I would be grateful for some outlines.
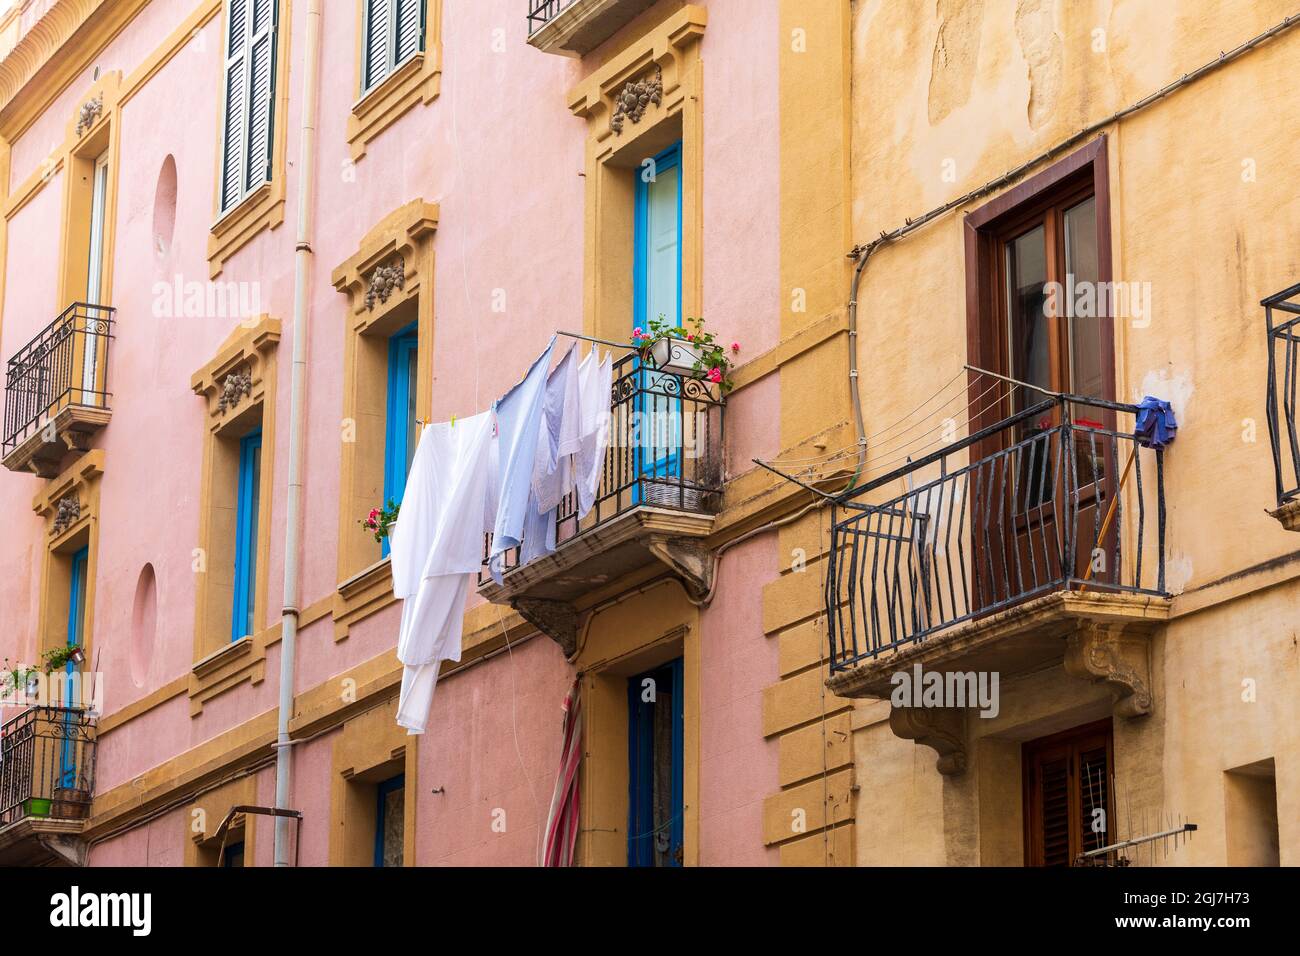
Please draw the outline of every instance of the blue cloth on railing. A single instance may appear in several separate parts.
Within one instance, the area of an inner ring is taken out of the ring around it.
[[[1176,436],[1178,425],[1170,402],[1146,395],[1139,404],[1134,433],[1135,440],[1144,447],[1162,449],[1171,443]]]

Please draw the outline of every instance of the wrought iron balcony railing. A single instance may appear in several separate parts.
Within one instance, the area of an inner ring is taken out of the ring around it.
[[[95,759],[95,720],[80,708],[52,706],[32,706],[5,723],[0,731],[0,828],[27,819],[81,820],[88,818],[94,785]]]
[[[1281,507],[1300,497],[1300,441],[1297,437],[1297,383],[1300,378],[1300,285],[1295,285],[1265,299],[1261,303],[1265,309],[1268,340],[1268,374],[1266,410],[1273,460],[1277,505]]]
[[[528,19],[530,36],[534,34],[557,16],[566,8],[578,0],[529,0]]]
[[[7,361],[3,448],[5,456],[42,429],[46,423],[65,408],[79,406],[107,410],[110,394],[107,390],[108,348],[113,336],[114,308],[84,303],[74,303]]]
[[[1162,450],[1140,446],[1132,434],[1117,429],[1118,417],[1132,421],[1138,410],[1135,406],[1064,395],[1036,405],[872,481],[834,507],[825,596],[833,673],[926,638],[944,629],[1064,589],[1165,596],[1165,515]]]
[[[630,354],[614,363],[611,397],[610,438],[593,507],[585,517],[579,518],[576,494],[567,494],[556,511],[556,546],[605,524],[637,507],[652,507],[699,513],[717,512],[722,492],[723,408],[725,401],[718,386],[687,373],[651,367],[638,354]],[[506,555],[505,569],[519,566],[518,548]],[[486,569],[479,580],[487,580]]]

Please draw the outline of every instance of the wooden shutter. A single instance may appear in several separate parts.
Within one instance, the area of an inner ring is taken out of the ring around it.
[[[229,0],[226,43],[225,95],[220,196],[220,211],[225,213],[271,177],[271,160],[273,149],[276,37],[278,14],[278,0]]]
[[[388,74],[388,55],[392,25],[390,0],[366,0],[363,40],[362,93],[366,92],[375,86]]]
[[[365,0],[363,30],[362,95],[378,85],[401,64],[424,49],[425,11],[425,0]]]
[[[425,0],[395,0],[397,5],[396,20],[395,53],[393,59],[394,67],[404,62],[423,48],[423,13]]]
[[[1024,787],[1025,863],[1032,866],[1068,866],[1083,852],[1109,845],[1114,830],[1110,816],[1113,809],[1111,795],[1113,771],[1111,721],[1105,720],[1024,744],[1022,756]]]
[[[276,0],[253,0],[253,17],[251,22],[249,83],[250,87],[250,112],[246,176],[246,191],[250,192],[270,179],[274,108],[274,70],[275,52]]]
[[[242,196],[241,186],[244,151],[244,132],[246,125],[246,81],[248,0],[230,0],[226,41],[225,86],[225,119],[223,125],[223,154],[220,193],[220,210],[224,212],[234,206]]]

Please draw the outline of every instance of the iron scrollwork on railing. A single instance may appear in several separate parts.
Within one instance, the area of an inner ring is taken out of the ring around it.
[[[656,366],[636,352],[615,361],[611,386],[610,437],[591,514],[579,518],[577,495],[567,494],[556,511],[556,538],[559,543],[588,532],[637,507],[655,507],[710,514],[718,509],[722,492],[723,410],[726,401],[719,386],[682,370]],[[517,551],[506,555],[505,568],[518,566]]]
[[[96,736],[94,718],[81,708],[53,706],[31,706],[6,723],[0,731],[0,827],[28,818],[76,820],[88,818],[94,787]]]
[[[65,408],[74,405],[107,409],[110,395],[107,389],[108,349],[113,336],[114,308],[76,302],[8,360],[6,375],[3,451],[6,455],[38,431],[46,421]]]
[[[1137,406],[1066,395],[1036,405],[865,484],[835,504],[825,593],[832,672],[927,638],[944,629],[1063,589],[1165,596],[1165,512],[1162,448],[1142,446],[1131,431],[1119,430],[1117,418],[1137,415]]]

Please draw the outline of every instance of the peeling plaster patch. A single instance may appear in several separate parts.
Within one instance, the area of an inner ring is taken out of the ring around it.
[[[966,104],[970,95],[979,53],[984,0],[937,0],[936,9],[939,24],[933,51],[928,97],[928,117],[931,125],[937,125],[955,109]]]
[[[1165,567],[1166,589],[1173,596],[1184,592],[1193,575],[1192,557],[1182,552],[1167,554]]]
[[[1062,84],[1063,70],[1063,41],[1055,26],[1058,16],[1059,0],[1018,0],[1015,18],[1015,29],[1022,53],[1028,66],[1030,91],[1028,106],[1028,119],[1032,129],[1037,130],[1049,120],[1057,104]]]
[[[1190,374],[1184,371],[1173,375],[1167,367],[1149,371],[1143,378],[1139,387],[1133,394],[1133,403],[1137,403],[1148,395],[1171,402],[1180,430],[1185,426],[1191,399],[1194,389]]]
[[[1181,433],[1186,430],[1194,387],[1190,373],[1185,371],[1173,372],[1167,367],[1149,370],[1133,393],[1132,400],[1135,404],[1148,395],[1170,402]],[[1181,594],[1193,577],[1192,559],[1186,552],[1169,552],[1166,557],[1166,588],[1170,594]],[[1178,447],[1176,438],[1173,448]]]

